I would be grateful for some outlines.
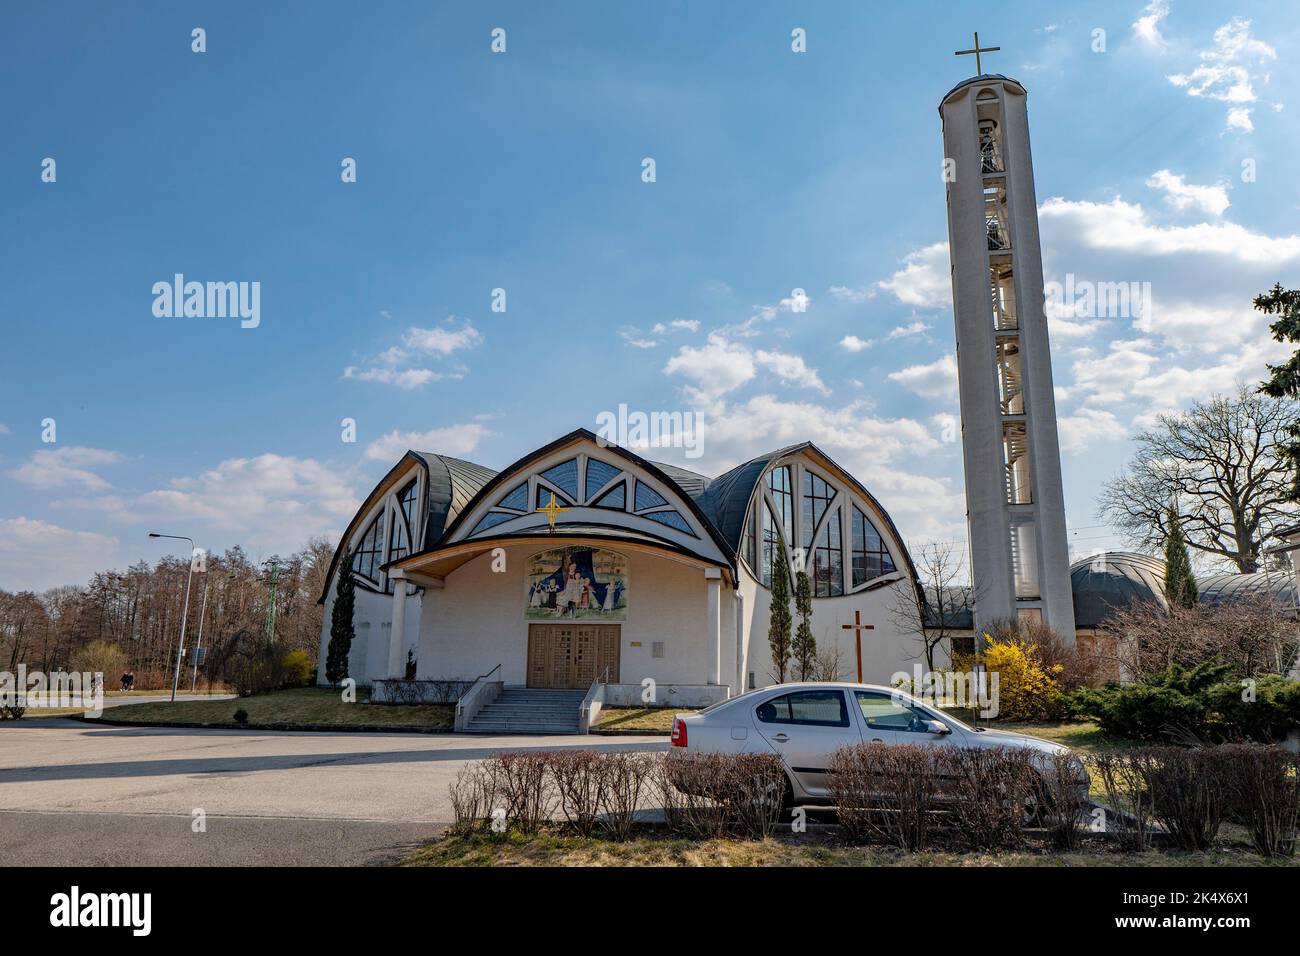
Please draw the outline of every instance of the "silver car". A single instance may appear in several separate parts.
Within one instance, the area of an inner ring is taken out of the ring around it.
[[[675,716],[670,744],[689,753],[777,753],[783,760],[790,786],[786,801],[796,804],[829,802],[828,775],[831,754],[839,748],[857,743],[914,744],[933,746],[1026,748],[1043,756],[1072,753],[1064,746],[1028,735],[972,727],[908,694],[885,686],[845,683],[793,683],[749,692],[694,713]],[[1088,777],[1080,762],[1078,786],[1086,796]]]

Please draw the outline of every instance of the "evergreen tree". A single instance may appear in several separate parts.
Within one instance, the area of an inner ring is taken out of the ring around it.
[[[789,567],[783,538],[779,533],[772,559],[771,602],[768,635],[777,681],[784,684],[791,657],[791,628]]]
[[[1176,510],[1171,505],[1167,517],[1169,531],[1166,538],[1164,553],[1166,567],[1164,593],[1170,604],[1175,606],[1194,607],[1198,601],[1198,588],[1191,569],[1189,554]]]
[[[1278,282],[1274,287],[1254,299],[1254,308],[1268,316],[1277,316],[1270,326],[1270,333],[1277,342],[1300,343],[1300,289],[1285,290]],[[1296,350],[1283,365],[1267,365],[1270,376],[1261,386],[1260,391],[1274,398],[1300,398],[1300,350]],[[1281,444],[1281,450],[1291,465],[1291,500],[1300,502],[1300,422],[1292,422],[1286,426],[1287,441]]]
[[[338,683],[349,676],[348,661],[351,645],[355,637],[354,625],[355,583],[351,575],[352,557],[350,548],[346,548],[339,568],[335,599],[332,610],[329,643],[327,648],[326,677],[332,687],[337,687]]]
[[[791,649],[799,681],[811,680],[816,668],[817,645],[811,629],[812,599],[812,590],[809,576],[805,570],[799,569],[795,579],[795,606],[799,621]]]

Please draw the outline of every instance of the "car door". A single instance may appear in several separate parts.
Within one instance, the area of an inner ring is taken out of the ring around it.
[[[844,690],[828,688],[824,689],[792,691],[764,701],[755,707],[755,723],[760,733],[783,759],[793,778],[807,796],[828,797],[828,779],[830,756],[837,748],[860,742],[859,732],[851,721]]]
[[[934,736],[925,730],[923,721],[929,716],[911,706],[905,698],[885,691],[867,690],[855,690],[853,694],[863,724],[862,739],[866,743],[876,742],[888,744],[911,744],[930,743]]]

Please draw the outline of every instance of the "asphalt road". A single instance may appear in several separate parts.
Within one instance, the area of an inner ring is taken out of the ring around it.
[[[465,763],[500,750],[574,748],[661,750],[667,746],[664,737],[481,737],[462,735],[302,733],[164,728],[89,727],[74,720],[50,718],[6,723],[0,733],[0,858],[12,865],[368,864],[395,861],[412,845],[437,834],[451,819],[447,788]],[[206,831],[194,832],[194,821],[201,812]]]

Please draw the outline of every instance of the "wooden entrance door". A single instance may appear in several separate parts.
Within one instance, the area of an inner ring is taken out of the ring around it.
[[[527,686],[542,688],[588,688],[596,679],[604,677],[607,667],[609,682],[619,682],[620,625],[586,624],[574,622],[566,624],[529,624]]]

